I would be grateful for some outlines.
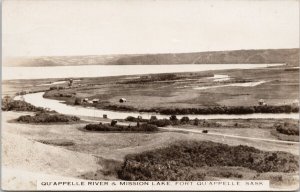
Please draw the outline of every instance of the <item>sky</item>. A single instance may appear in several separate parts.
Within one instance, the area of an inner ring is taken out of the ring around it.
[[[196,52],[225,50],[279,48],[299,48],[299,5],[297,0],[175,0],[171,1],[149,0],[118,0],[114,1],[96,0],[3,0],[2,27],[2,41],[3,57],[26,56],[100,55],[115,54],[160,53]]]

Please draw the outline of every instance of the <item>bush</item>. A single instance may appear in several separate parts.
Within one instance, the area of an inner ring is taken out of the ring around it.
[[[117,125],[117,120],[112,120],[110,125],[113,126]]]
[[[182,117],[180,120],[180,122],[186,124],[184,123],[189,123],[190,119],[189,121],[189,117]]]
[[[144,123],[139,126],[133,126],[115,125],[113,126],[109,124],[89,124],[85,126],[85,129],[89,131],[93,131],[108,132],[153,132],[158,131],[158,130],[157,126],[149,124]]]
[[[142,119],[140,118],[141,119],[132,116],[129,116],[125,118],[126,121],[135,122],[147,122],[150,121],[146,119]]]
[[[282,123],[277,123],[273,126],[275,127],[277,132],[288,135],[299,135],[299,131],[298,124],[293,124],[286,122],[285,121],[282,125]]]
[[[81,119],[75,116],[69,116],[56,113],[49,113],[41,112],[43,113],[38,113],[34,116],[27,115],[21,116],[17,119],[18,122],[29,123],[60,123],[65,122],[63,123],[70,122],[75,122],[80,120]]]
[[[136,122],[137,120],[138,119],[132,116],[129,116],[124,120],[132,122]]]
[[[286,152],[273,152],[261,151],[252,147],[238,145],[240,146],[231,146],[224,144],[204,141],[198,142],[200,141],[187,141],[183,142],[178,142],[167,147],[150,151],[143,152],[139,154],[127,155],[123,164],[118,173],[118,178],[125,180],[203,180],[206,173],[198,172],[197,168],[209,166],[242,167],[254,170],[260,173],[265,172],[295,172],[299,170],[298,157]],[[243,177],[238,174],[224,172],[221,176],[226,177]]]
[[[158,120],[156,116],[151,116],[150,121],[153,121]]]
[[[166,119],[161,119],[157,120],[153,120],[148,123],[151,124],[155,125],[159,127],[163,127],[171,125],[172,123],[170,120]]]
[[[6,98],[2,100],[2,105],[1,107],[3,111],[27,111],[36,112],[40,112],[47,111],[43,108],[34,106],[24,101],[18,100],[14,100]]]
[[[171,115],[170,118],[171,121],[177,121],[178,120],[176,116],[177,115]]]

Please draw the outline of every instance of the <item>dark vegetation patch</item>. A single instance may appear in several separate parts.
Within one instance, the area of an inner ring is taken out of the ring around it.
[[[299,135],[291,135],[283,134],[275,130],[271,130],[271,134],[275,136],[280,140],[289,141],[299,142]]]
[[[241,145],[237,146],[231,146],[224,144],[202,141],[203,142],[189,141],[182,141],[168,147],[145,152],[138,154],[130,155],[126,155],[124,163],[118,173],[118,178],[125,180],[205,180],[206,173],[202,171],[197,171],[197,168],[208,166],[209,167],[219,166],[238,167],[248,168],[259,173],[270,172],[295,172],[299,169],[298,158],[290,153],[282,152],[267,152],[259,150],[255,148]],[[233,173],[224,173],[227,178],[232,176],[241,177]]]
[[[282,121],[271,119],[218,119],[197,119],[199,118],[192,119],[188,118],[190,117],[185,116],[179,119],[178,119],[176,115],[170,115],[169,119],[163,118],[165,119],[159,119],[158,120],[156,116],[151,116],[151,118],[149,119],[145,119],[137,118],[132,116],[128,116],[125,120],[131,122],[146,122],[146,123],[155,125],[159,127],[165,127],[170,125],[174,126],[179,125],[189,125],[203,127],[208,127],[206,128],[214,127],[241,128],[273,128],[275,122],[280,123],[284,122]],[[294,123],[293,120],[289,120]]]
[[[17,119],[18,122],[27,123],[66,123],[77,122],[81,119],[75,116],[69,116],[57,113],[43,112],[39,112],[41,113],[37,113],[33,116],[29,115],[25,115],[21,116],[18,118]]]
[[[270,106],[272,105],[264,106],[211,106],[195,108],[144,108],[138,109],[138,108],[126,105],[111,104],[107,104],[109,105],[98,106],[98,108],[111,110],[118,111],[130,111],[143,112],[158,113],[165,115],[180,115],[197,114],[201,115],[206,114],[243,114],[264,113],[295,113],[299,112],[299,106],[286,105],[276,106]]]
[[[263,113],[294,113],[299,112],[299,106],[283,105],[281,106],[217,106],[213,107],[197,108],[180,108],[160,109],[156,109],[153,111],[159,111],[159,113],[169,115],[174,115],[195,114],[242,114]]]
[[[289,135],[295,135],[299,136],[299,124],[297,123],[287,122],[283,122],[285,123],[277,123],[274,125],[276,129],[276,131],[282,134]]]
[[[158,131],[158,127],[154,125],[145,123],[137,124],[136,126],[126,125],[119,125],[111,123],[112,124],[105,124],[99,123],[101,124],[89,124],[84,127],[84,129],[90,131],[109,132],[153,132]]]
[[[52,140],[37,140],[38,142],[49,145],[60,146],[71,146],[76,144],[73,142],[73,141],[61,139],[56,139]]]
[[[182,80],[180,79],[195,78],[212,77],[213,75],[212,73],[202,74],[201,75],[192,73],[186,74],[182,74],[166,73],[162,73],[164,74],[160,74],[144,75],[137,79],[128,80],[126,81],[120,82],[118,83],[125,84],[134,84],[145,83],[156,82],[167,81]]]
[[[299,140],[299,121],[288,121],[287,120],[280,122],[276,122],[273,127],[275,127],[275,129],[270,132],[279,139],[282,140],[289,141],[293,141],[298,142]]]
[[[1,107],[2,111],[24,111],[37,112],[41,112],[46,111],[45,109],[41,107],[37,107],[30,104],[24,101],[18,100],[14,100],[10,97],[5,97],[2,99],[2,103]]]

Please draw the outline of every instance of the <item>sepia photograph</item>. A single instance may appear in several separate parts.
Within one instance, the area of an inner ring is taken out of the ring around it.
[[[68,0],[2,0],[2,19],[1,172],[1,190],[21,191],[229,191],[297,191],[299,187],[299,0]]]

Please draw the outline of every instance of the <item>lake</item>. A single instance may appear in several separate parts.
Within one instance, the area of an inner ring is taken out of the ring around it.
[[[285,65],[283,64],[174,64],[170,65],[92,65],[70,66],[63,66],[41,67],[2,67],[2,80],[29,79],[34,79],[57,78],[67,78],[71,77],[75,78],[84,77],[97,77],[114,76],[131,75],[154,74],[165,73],[188,72],[193,72],[213,70],[240,69],[246,69],[263,68],[267,67]]]

